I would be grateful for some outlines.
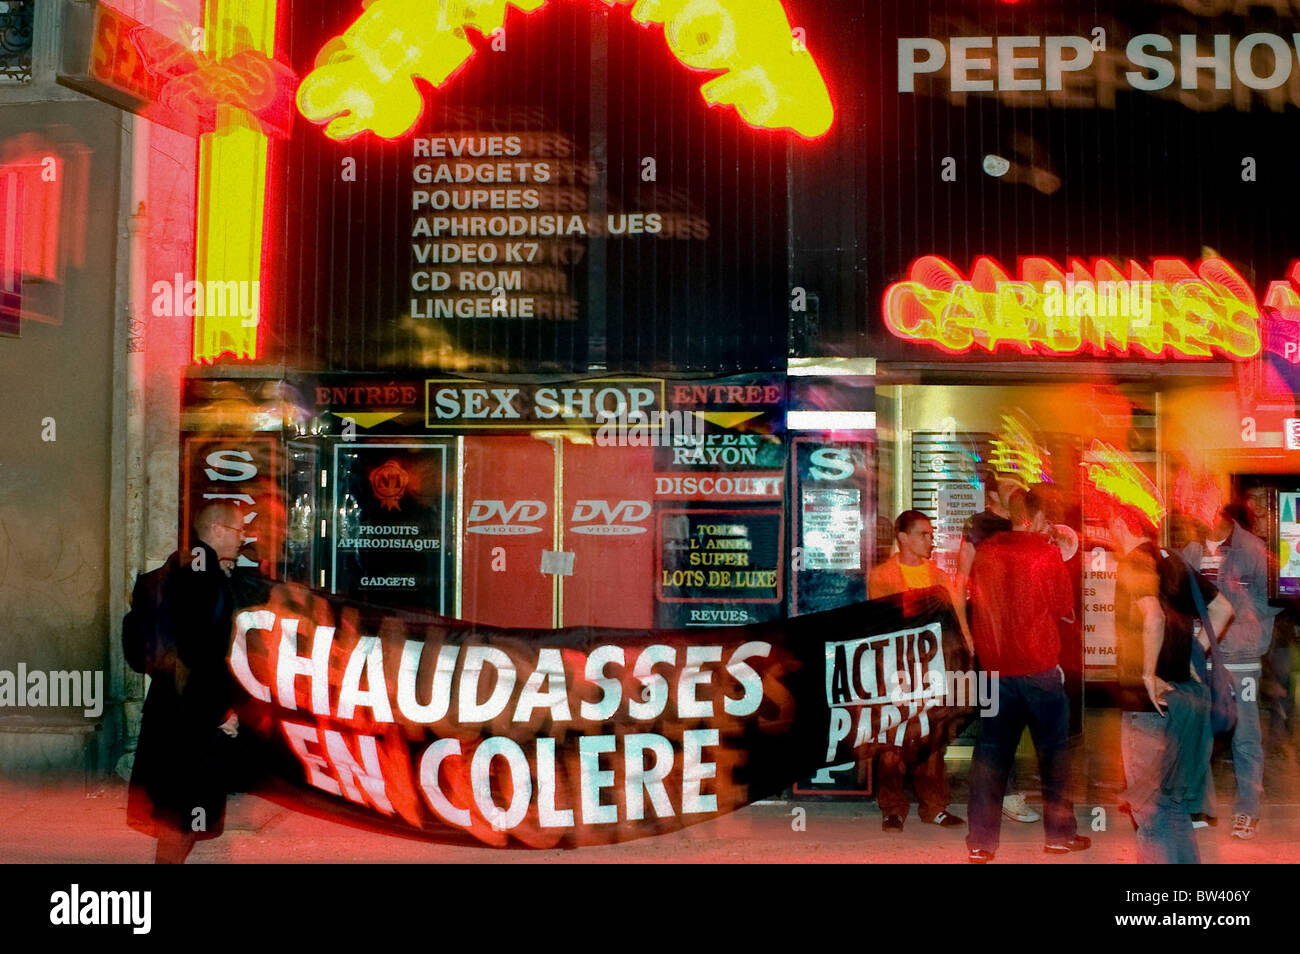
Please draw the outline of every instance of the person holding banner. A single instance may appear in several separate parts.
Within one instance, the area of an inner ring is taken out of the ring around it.
[[[1058,621],[1073,618],[1073,590],[1059,548],[1045,535],[1049,525],[1042,496],[1018,491],[1011,500],[1013,530],[998,532],[976,550],[971,573],[972,636],[981,667],[998,680],[1000,704],[995,714],[982,716],[970,772],[970,829],[967,839],[970,863],[988,863],[999,847],[1003,799],[1021,734],[1028,726],[1037,752],[1044,790],[1046,853],[1066,853],[1090,848],[1090,839],[1079,835],[1069,794],[1068,703],[1059,661],[1061,646]]]
[[[954,582],[930,559],[934,543],[933,525],[923,512],[910,510],[900,515],[895,523],[897,550],[890,558],[870,571],[868,578],[868,597],[873,600],[907,592],[942,588],[954,605],[965,642],[970,646],[970,637],[961,603],[957,600]],[[911,767],[912,780],[919,802],[918,813],[922,821],[946,827],[960,826],[966,821],[948,810],[950,792],[944,764],[945,746],[940,746],[920,764]],[[909,801],[904,791],[904,781],[907,770],[900,747],[888,747],[878,756],[876,780],[877,800],[883,815],[882,831],[902,831],[909,808]]]
[[[236,504],[214,501],[200,510],[193,524],[198,543],[188,554],[178,553],[163,587],[160,608],[164,666],[154,671],[142,715],[141,730],[130,783],[128,819],[133,826],[152,832],[157,840],[156,863],[183,863],[198,838],[221,835],[234,738],[239,730],[232,706],[233,683],[226,666],[237,594],[229,574],[243,543],[243,513]]]

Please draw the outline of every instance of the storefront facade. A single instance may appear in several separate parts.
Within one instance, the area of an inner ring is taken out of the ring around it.
[[[935,520],[939,563],[953,570],[962,527],[1000,477],[1045,491],[1076,582],[1076,619],[1065,631],[1077,733],[1114,679],[1113,556],[1097,507],[1099,485],[1130,469],[1155,487],[1169,533],[1242,489],[1242,475],[1294,471],[1280,437],[1295,412],[1289,388],[1260,369],[1294,337],[1293,253],[1276,211],[1293,201],[1285,174],[1292,75],[1259,10],[1191,10],[1174,4],[1044,12],[971,2],[926,12],[889,4],[854,11],[782,7],[833,102],[834,123],[814,135],[696,99],[700,80],[659,22],[626,8],[553,7],[508,21],[392,137],[330,121],[316,50],[331,37],[362,45],[367,23],[348,12],[282,8],[278,48],[303,79],[292,135],[269,146],[261,321],[238,378],[223,380],[233,356],[200,352],[186,389],[196,455],[213,447],[201,413],[225,386],[253,405],[285,408],[274,461],[245,450],[284,490],[257,513],[270,572],[350,596],[503,626],[677,628],[755,623],[865,599],[865,572],[891,552],[893,517],[915,507]],[[801,790],[855,790],[850,772],[829,773]],[[744,26],[746,13],[720,2],[713,15]],[[251,387],[266,364],[286,368]],[[186,494],[221,492],[197,479]],[[539,64],[568,62],[560,77]]]
[[[168,223],[132,249],[131,309],[153,318],[139,339],[146,420],[126,450],[144,494],[127,500],[139,530],[124,580],[190,542],[189,514],[206,499],[236,499],[249,506],[244,559],[267,575],[362,600],[509,627],[697,628],[758,623],[866,599],[865,573],[891,552],[893,518],[912,507],[933,517],[940,564],[952,565],[962,526],[999,474],[1048,489],[1060,534],[1075,537],[1077,707],[1113,677],[1109,600],[1114,562],[1091,502],[1098,481],[1129,464],[1153,483],[1168,514],[1204,519],[1229,494],[1269,483],[1279,550],[1291,485],[1300,252],[1290,235],[1300,52],[1290,46],[1295,17],[1273,4],[1185,3],[1020,5],[971,0],[940,5],[709,2],[667,12],[632,2],[499,3],[468,24],[400,23],[401,3],[210,2],[180,10],[142,4],[82,4],[65,40],[61,82],[149,118],[136,123],[193,145],[179,179],[193,219]],[[364,66],[386,56],[399,65],[387,76]]]

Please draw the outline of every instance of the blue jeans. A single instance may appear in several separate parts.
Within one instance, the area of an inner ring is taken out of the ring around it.
[[[999,676],[999,709],[995,716],[981,718],[969,779],[970,787],[968,848],[996,851],[999,846],[1003,799],[1018,744],[1024,729],[1028,726],[1038,758],[1045,802],[1044,832],[1048,845],[1069,842],[1078,834],[1073,805],[1068,796],[1070,761],[1068,746],[1069,705],[1060,668],[1055,668],[1027,676]]]
[[[1266,703],[1269,716],[1270,744],[1276,746],[1290,741],[1294,709],[1291,672],[1292,645],[1275,638],[1269,653],[1265,658],[1267,670],[1265,683],[1271,691]]]
[[[1248,670],[1228,669],[1233,683],[1237,704],[1237,725],[1231,736],[1231,747],[1236,786],[1233,812],[1255,818],[1260,817],[1262,796],[1263,750],[1259,705],[1261,687],[1262,667],[1257,664]],[[1212,772],[1207,772],[1205,795],[1198,810],[1209,815],[1217,815],[1216,798]],[[1244,685],[1248,679],[1253,681],[1250,701],[1243,701]],[[1213,750],[1212,737],[1206,755],[1207,765]]]
[[[1208,761],[1204,756],[1207,739],[1212,739],[1209,726],[1209,690],[1204,685],[1191,681],[1175,684],[1167,697],[1167,714],[1124,712],[1122,720],[1121,747],[1127,785],[1125,795],[1137,826],[1137,862],[1195,864],[1200,861],[1189,814],[1204,788],[1203,777],[1208,771]]]

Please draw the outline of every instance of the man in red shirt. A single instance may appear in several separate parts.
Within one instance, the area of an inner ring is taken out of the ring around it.
[[[1058,663],[1061,648],[1058,621],[1073,618],[1073,590],[1059,549],[1046,534],[1050,528],[1042,498],[1033,492],[1014,496],[1011,509],[1013,530],[996,533],[977,549],[971,573],[972,634],[980,667],[998,681],[998,707],[992,715],[983,711],[970,774],[970,827],[967,841],[971,863],[988,863],[998,849],[1003,798],[1018,742],[1026,726],[1031,730],[1044,787],[1046,853],[1065,853],[1089,848],[1090,839],[1078,835],[1073,805],[1069,797],[1068,700],[1063,687],[1064,675]]]

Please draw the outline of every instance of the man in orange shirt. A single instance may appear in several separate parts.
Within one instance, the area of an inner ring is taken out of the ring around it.
[[[900,515],[895,525],[898,551],[886,561],[871,570],[868,577],[868,596],[873,600],[904,593],[904,613],[907,613],[907,592],[942,587],[956,606],[955,592],[952,581],[930,558],[933,548],[933,528],[929,519],[921,511],[909,510]],[[947,827],[964,825],[963,819],[947,811],[950,794],[944,766],[945,745],[912,769],[913,784],[919,801],[918,813],[923,821]],[[878,803],[883,814],[882,829],[886,831],[902,831],[910,803],[904,791],[905,766],[900,748],[890,747],[879,754],[876,783]],[[969,642],[964,621],[959,614],[963,635]]]

